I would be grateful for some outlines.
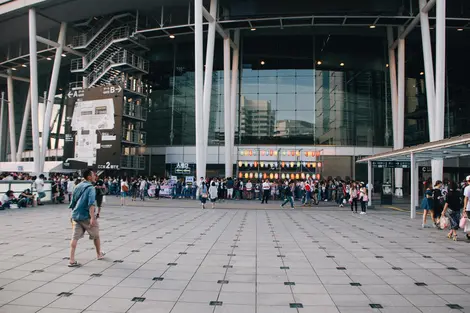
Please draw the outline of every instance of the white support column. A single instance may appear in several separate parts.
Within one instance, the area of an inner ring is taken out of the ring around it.
[[[230,42],[230,38],[225,38],[224,41],[224,128],[225,150],[225,177],[233,177],[233,160],[232,162],[233,149],[231,135],[232,124],[231,107],[231,97],[230,93],[231,89],[231,84],[230,79],[231,75],[230,68],[231,64],[230,59],[231,53]]]
[[[7,84],[8,102],[8,118],[10,145],[10,153],[12,162],[16,162],[16,155],[17,151],[16,136],[15,117],[14,108],[14,95],[12,71],[11,72],[11,68],[8,72]]]
[[[230,95],[231,97],[231,143],[232,153],[231,157],[233,157],[233,153],[235,150],[235,126],[237,123],[237,116],[236,112],[237,106],[237,89],[238,85],[239,65],[239,58],[240,36],[240,31],[236,29],[234,36],[234,40],[236,47],[233,52],[232,68],[231,89]]]
[[[429,21],[429,17],[427,12],[421,12],[420,16],[421,24],[421,30],[423,51],[424,67],[425,78],[426,86],[427,106],[429,126],[429,131],[430,141],[434,141],[435,136],[434,133],[435,129],[434,128],[435,100],[435,88],[433,58],[432,51],[430,30]],[[419,0],[420,10],[422,11],[427,4],[427,0]]]
[[[196,178],[198,182],[200,177],[206,177],[206,170],[205,157],[206,153],[204,143],[204,124],[203,95],[203,17],[202,8],[203,4],[203,0],[194,0],[194,6],[195,24],[194,28],[195,36],[195,101],[196,147]]]
[[[393,139],[394,149],[397,139],[397,116],[398,100],[397,77],[396,54],[394,49],[389,48],[389,68],[390,78],[391,97],[392,117],[393,135]],[[393,31],[393,27],[387,27],[387,34],[389,47],[393,44],[394,40]]]
[[[2,90],[1,94],[0,105],[0,162],[3,161],[3,148],[4,150],[3,143],[3,137],[6,131],[6,129],[4,129],[6,125],[6,123],[4,123],[4,119],[5,101],[5,94]]]
[[[368,200],[369,198],[368,205],[369,207],[372,206],[372,201],[373,191],[372,193],[373,185],[373,174],[372,161],[369,160],[368,163]]]
[[[66,34],[66,30],[67,24],[62,21],[60,28],[58,39],[59,46],[56,49],[50,84],[49,87],[47,102],[45,102],[45,113],[43,125],[42,138],[42,146],[43,148],[41,158],[41,173],[44,167],[45,157],[48,145],[50,133],[50,126],[55,97],[57,86],[61,63],[63,48],[65,46]]]
[[[36,12],[34,8],[30,8],[29,11],[29,38],[30,60],[30,79],[31,101],[31,108],[32,130],[33,147],[34,155],[34,174],[39,175],[40,166],[40,153],[39,136],[38,113],[38,80],[37,57],[36,27]]]
[[[446,68],[446,0],[440,0],[436,2],[436,94],[434,118],[434,126],[435,136],[434,140],[440,140],[444,139],[445,98]],[[437,159],[431,161],[432,169],[432,178],[434,182],[443,179],[443,159]]]
[[[24,150],[25,143],[26,137],[26,133],[31,111],[31,91],[29,90],[27,97],[27,98],[24,111],[22,124],[19,142],[17,154],[17,160],[21,162],[21,157]]]
[[[418,187],[419,189],[418,165],[416,161],[415,153],[411,153],[411,169],[410,167],[411,175],[411,210],[410,209],[411,215],[411,219],[412,219],[416,218],[416,207],[418,204],[418,196],[419,198],[418,191],[419,193]]]
[[[204,145],[207,153],[207,148],[209,140],[209,125],[211,109],[212,85],[212,75],[214,67],[214,57],[215,35],[215,28],[217,13],[217,0],[211,0],[210,15],[214,17],[213,21],[209,23],[209,30],[207,34],[206,62],[204,84],[204,117],[208,117],[204,119]]]
[[[398,96],[397,119],[397,136],[396,141],[394,147],[396,149],[402,149],[404,145],[404,118],[405,96],[405,54],[405,39],[399,39],[398,44]],[[403,188],[403,169],[395,169],[395,195],[402,198],[403,194],[402,186]],[[403,27],[400,27],[399,32],[403,32]]]

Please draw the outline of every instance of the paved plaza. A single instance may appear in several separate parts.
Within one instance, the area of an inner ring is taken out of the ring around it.
[[[103,249],[107,254],[105,260],[97,260],[92,242],[87,236],[78,243],[77,260],[83,265],[79,268],[67,268],[71,227],[67,205],[51,205],[33,209],[0,211],[0,312],[23,313],[27,312],[58,313],[80,312],[219,313],[311,313],[357,313],[380,312],[413,313],[470,312],[470,247],[461,232],[458,243],[448,240],[442,230],[420,229],[420,220],[410,220],[408,213],[382,209],[371,212],[367,215],[353,215],[348,210],[322,204],[305,210],[275,209],[254,209],[253,205],[242,201],[225,204],[226,208],[201,210],[196,201],[163,200],[159,201],[131,202],[125,207],[118,206],[117,199],[109,199],[100,219]]]

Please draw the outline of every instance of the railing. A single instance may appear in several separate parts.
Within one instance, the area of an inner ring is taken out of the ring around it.
[[[147,120],[147,108],[143,106],[140,104],[135,104],[135,102],[129,102],[124,104],[124,106],[123,115],[128,117],[135,118],[143,120]]]
[[[123,26],[113,30],[107,35],[98,43],[96,44],[94,48],[87,53],[84,58],[86,62],[87,66],[84,66],[83,58],[73,59],[71,63],[71,71],[78,70],[82,70],[92,63],[93,60],[106,51],[107,46],[111,44],[115,40],[127,38],[130,36],[130,30],[128,26]]]
[[[128,169],[144,169],[145,167],[145,158],[142,156],[121,156],[121,168]]]
[[[122,132],[122,140],[128,142],[135,143],[133,144],[145,145],[146,143],[146,132],[134,130],[129,130],[123,129]]]
[[[97,68],[86,77],[90,87],[94,85],[111,67],[115,67],[125,65],[129,65],[146,73],[148,73],[149,69],[149,62],[143,58],[132,53],[126,50],[118,50],[112,54],[99,65],[96,67]]]
[[[69,85],[69,90],[72,90],[83,89],[83,81],[76,81],[74,82],[70,82]]]

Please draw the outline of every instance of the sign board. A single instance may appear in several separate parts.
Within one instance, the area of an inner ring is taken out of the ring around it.
[[[91,168],[97,170],[119,170],[121,161],[122,116],[123,112],[123,98],[122,87],[118,86],[103,86],[82,90],[76,90],[68,92],[68,100],[66,108],[64,153],[63,158],[63,168],[68,169],[80,169]]]
[[[174,171],[176,175],[177,174],[189,174],[191,173],[191,169],[188,163],[180,162],[181,163],[177,163],[177,164]]]
[[[411,168],[411,162],[407,161],[372,161],[372,167],[375,168]]]

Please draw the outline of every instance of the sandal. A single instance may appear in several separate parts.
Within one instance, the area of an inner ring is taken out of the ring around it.
[[[72,263],[70,263],[69,262],[68,267],[72,268],[76,267],[80,267],[82,265],[80,264],[76,261]]]
[[[453,241],[457,241],[457,235],[454,235],[453,237]]]
[[[452,237],[453,236],[449,233],[447,236],[448,239],[451,239]]]
[[[99,256],[98,255],[97,260],[103,260],[106,254],[105,252],[101,252]]]

